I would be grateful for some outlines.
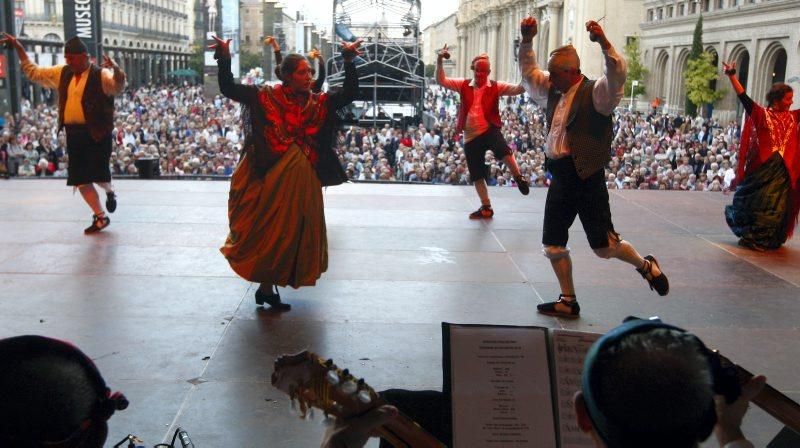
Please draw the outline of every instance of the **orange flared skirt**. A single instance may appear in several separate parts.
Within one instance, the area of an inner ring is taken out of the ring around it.
[[[328,258],[325,217],[321,185],[310,162],[297,145],[293,145],[263,177],[258,176],[252,168],[247,157],[242,160],[232,176],[228,205],[229,225],[229,234],[221,251],[237,274],[249,281],[274,284],[282,287],[291,286],[295,288],[314,285],[323,272],[327,270]]]

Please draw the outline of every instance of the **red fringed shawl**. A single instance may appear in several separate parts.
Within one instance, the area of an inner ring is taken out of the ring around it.
[[[302,104],[298,104],[289,100],[286,95],[287,88],[281,85],[272,88],[262,89],[259,93],[259,101],[263,108],[268,123],[273,123],[273,126],[265,126],[263,133],[271,151],[278,154],[284,154],[292,144],[297,144],[312,164],[316,164],[318,159],[317,146],[317,135],[324,124],[326,119],[328,95],[326,93],[310,94],[307,100]]]

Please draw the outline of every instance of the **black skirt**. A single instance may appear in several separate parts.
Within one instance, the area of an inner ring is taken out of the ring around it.
[[[785,243],[791,219],[791,208],[789,203],[790,193],[790,178],[781,155],[776,152],[761,166],[743,179],[737,188],[731,205],[725,207],[725,214],[726,220],[733,233],[743,239],[745,243],[758,246],[767,249],[776,249]]]
[[[66,125],[68,160],[68,173],[67,186],[77,186],[92,183],[111,182],[110,159],[112,144],[112,138],[110,134],[98,142],[93,139],[85,126]]]

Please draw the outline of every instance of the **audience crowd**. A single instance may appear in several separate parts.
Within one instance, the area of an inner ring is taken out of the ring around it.
[[[205,100],[200,86],[162,86],[133,89],[118,98],[111,163],[113,175],[136,175],[138,159],[158,158],[162,176],[210,175],[230,176],[239,159],[244,138],[239,105],[219,95],[212,101]],[[720,123],[714,119],[696,118],[664,114],[660,111],[632,112],[620,107],[615,114],[612,159],[605,171],[608,189],[653,189],[662,190],[721,191],[729,187],[735,175],[739,128],[736,122]],[[351,180],[397,181],[468,185],[469,179],[462,141],[454,133],[458,95],[432,84],[427,89],[425,102],[426,126],[343,127],[334,140],[343,167]],[[57,109],[54,105],[41,104],[33,107],[25,100],[18,121],[7,115],[0,139],[0,173],[21,176],[66,176],[66,155],[64,134],[56,135]],[[524,95],[506,98],[502,106],[503,132],[512,148],[522,173],[533,186],[547,186],[549,182],[543,149],[545,140],[544,112]],[[505,165],[487,150],[486,162],[490,167],[489,185],[515,186],[513,178]]]

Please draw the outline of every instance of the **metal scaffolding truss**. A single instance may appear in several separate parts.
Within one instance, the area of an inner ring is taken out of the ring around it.
[[[362,47],[363,55],[355,60],[361,85],[357,100],[370,103],[374,117],[378,108],[390,105],[405,106],[405,111],[412,107],[414,118],[421,116],[424,87],[424,66],[420,57],[420,35],[419,28],[420,0],[334,0],[333,27],[335,35],[332,44],[334,57],[327,61],[328,81],[331,87],[341,86],[344,78],[343,63],[339,54],[342,41],[353,41],[359,38],[363,40]]]

